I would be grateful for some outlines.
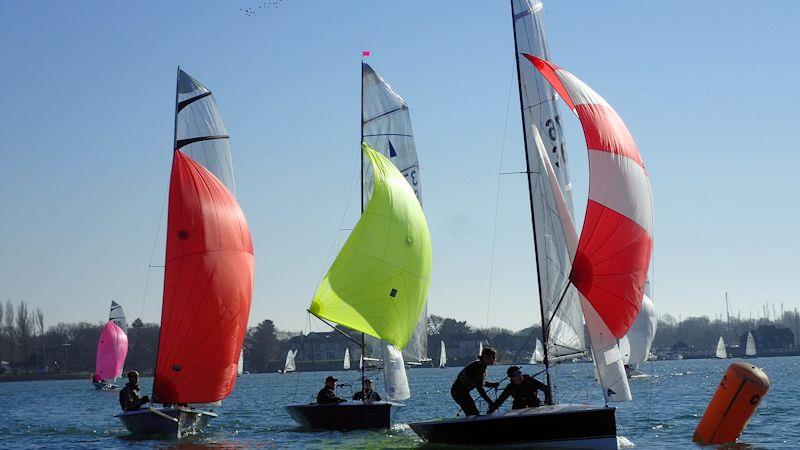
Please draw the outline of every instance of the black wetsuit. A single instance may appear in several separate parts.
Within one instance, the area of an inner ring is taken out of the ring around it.
[[[366,398],[367,401],[380,401],[382,400],[380,396],[377,392],[373,391],[370,391]],[[365,396],[363,391],[364,390],[356,392],[353,396],[353,400],[358,401],[364,400]]]
[[[143,405],[149,401],[148,396],[141,397],[138,384],[131,384],[129,381],[119,393],[119,399],[120,405],[123,411],[127,411],[138,410]]]
[[[344,399],[337,396],[333,388],[325,387],[319,391],[317,395],[317,404],[337,404],[345,401]]]
[[[487,365],[479,359],[469,364],[463,369],[459,373],[451,388],[451,396],[462,409],[467,416],[479,415],[479,412],[471,395],[472,389],[477,389],[481,397],[491,406],[494,404],[488,396],[483,388],[485,382],[485,378]]]
[[[528,375],[523,375],[523,382],[518,385],[512,381],[504,390],[493,406],[493,410],[498,408],[509,396],[513,397],[512,410],[530,407],[539,407],[541,403],[536,392],[540,390],[547,394],[547,385]]]

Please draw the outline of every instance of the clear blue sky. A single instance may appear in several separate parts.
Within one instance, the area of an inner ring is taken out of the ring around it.
[[[371,49],[370,62],[409,103],[423,171],[425,206],[434,244],[434,270],[429,299],[429,312],[486,325],[493,224],[501,148],[504,171],[524,170],[523,152],[516,90],[507,109],[514,64],[509,8],[504,0],[379,2],[282,0],[277,9],[259,9],[259,1],[193,2],[0,2],[1,105],[0,110],[0,297],[43,308],[48,326],[60,321],[104,320],[111,298],[123,304],[130,317],[159,320],[162,271],[152,269],[145,299],[147,264],[163,264],[163,209],[170,165],[176,66],[180,66],[214,90],[231,136],[239,199],[251,226],[256,252],[256,275],[251,324],[270,317],[282,329],[301,329],[306,322],[305,308],[344,237],[336,233],[346,207],[345,228],[357,221],[357,196],[346,202],[358,172],[360,51]],[[550,2],[544,4],[552,59],[590,84],[618,110],[635,136],[651,177],[655,204],[655,306],[660,313],[715,316],[724,312],[724,292],[729,291],[734,310],[747,317],[766,301],[800,308],[797,287],[799,156],[797,141],[800,66],[798,60],[800,2]],[[521,175],[505,175],[501,180],[490,324],[519,329],[539,320],[526,183]],[[581,212],[587,186],[585,145],[575,119],[567,123],[567,143]],[[247,6],[256,10],[255,17],[241,14]]]

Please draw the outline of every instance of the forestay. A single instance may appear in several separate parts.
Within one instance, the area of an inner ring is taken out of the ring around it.
[[[362,140],[383,155],[393,163],[409,183],[418,199],[422,205],[421,184],[421,177],[408,105],[369,64],[362,63]],[[427,304],[413,335],[403,352],[404,358],[410,362],[420,362],[428,360],[427,345]],[[373,176],[372,166],[368,160],[362,157],[362,206],[365,207],[372,192]]]
[[[564,223],[572,223],[572,196],[563,135],[554,91],[538,71],[529,63],[523,59],[518,62],[520,95],[529,174],[530,199],[536,243],[536,254],[540,300],[547,329],[548,358],[555,360],[583,354],[585,350],[582,315],[576,289],[568,283],[571,260],[565,238]],[[520,59],[523,54],[530,54],[545,59],[550,59],[543,26],[542,3],[537,0],[512,0],[516,48]],[[546,163],[550,164],[556,182],[551,182],[545,168]],[[566,206],[560,212],[557,203],[562,198]]]
[[[524,55],[543,75],[578,117],[582,124],[588,148],[590,177],[589,198],[581,235],[576,247],[569,250],[574,256],[569,278],[580,293],[581,304],[593,350],[595,362],[607,402],[629,400],[631,396],[617,343],[629,330],[637,315],[641,304],[652,250],[652,205],[650,184],[637,146],[622,120],[603,98],[569,72],[532,55]]]

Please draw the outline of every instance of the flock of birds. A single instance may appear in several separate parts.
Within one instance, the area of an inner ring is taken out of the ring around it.
[[[248,7],[249,8],[240,8],[240,12],[244,15],[249,17],[256,16],[258,10],[265,9],[277,9],[279,5],[283,0],[269,0],[271,1],[261,2],[261,4],[256,7],[252,8]]]

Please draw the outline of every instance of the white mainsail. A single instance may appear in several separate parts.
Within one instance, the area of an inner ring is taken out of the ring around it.
[[[483,351],[483,343],[481,342],[479,342],[479,345],[478,356],[482,355]]]
[[[284,369],[284,373],[292,372],[296,370],[295,362],[295,358],[298,350],[294,350],[289,349],[286,357]]]
[[[446,349],[444,341],[442,339],[441,343],[440,358],[439,367],[441,368],[446,367],[447,361]]]
[[[361,126],[362,140],[387,157],[404,176],[422,205],[420,170],[411,123],[409,109],[406,103],[378,73],[368,64],[362,62],[362,122]],[[404,358],[408,361],[417,363],[429,361],[427,353],[427,329],[428,315],[426,306],[414,333],[403,351]],[[366,205],[372,192],[373,177],[371,164],[367,160],[363,160],[362,205]]]
[[[349,348],[346,348],[345,351],[343,362],[343,369],[345,370],[349,370],[350,368],[350,362],[351,364],[350,357]]]
[[[544,358],[544,351],[543,346],[541,341],[537,337],[535,347],[530,359],[529,363],[533,365],[536,364],[542,363]]]
[[[642,300],[642,305],[635,321],[628,332],[627,336],[629,343],[629,365],[635,367],[645,362],[649,355],[651,346],[656,334],[657,322],[653,303],[649,296],[645,294]]]
[[[577,291],[568,281],[572,261],[565,238],[564,224],[571,221],[572,207],[571,186],[565,153],[565,148],[555,94],[550,85],[528,61],[518,60],[518,69],[521,105],[528,160],[530,195],[536,241],[536,255],[540,300],[547,325],[547,354],[552,360],[585,354],[582,312]],[[549,60],[549,55],[543,27],[542,4],[539,0],[513,0],[513,12],[517,58],[525,53]],[[549,163],[555,180],[551,180],[544,166],[545,162]],[[564,202],[566,208],[559,208],[557,204],[560,200]]]
[[[754,338],[751,332],[748,332],[746,344],[745,355],[748,356],[756,356],[756,347],[755,343]]]
[[[237,367],[237,372],[238,376],[243,374],[243,369],[244,365],[243,364],[244,359],[243,348],[240,353],[238,362]]]
[[[716,358],[722,359],[726,359],[727,358],[727,354],[725,344],[722,336],[720,336],[719,340],[716,347],[716,351],[715,354]]]
[[[109,320],[114,322],[118,326],[125,332],[127,333],[128,324],[122,306],[112,300],[109,317]]]

